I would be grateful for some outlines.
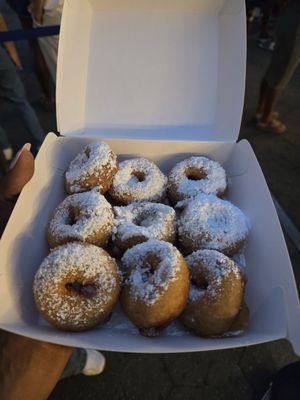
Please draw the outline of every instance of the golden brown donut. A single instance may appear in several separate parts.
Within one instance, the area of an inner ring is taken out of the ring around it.
[[[135,202],[126,206],[118,207],[114,207],[115,223],[113,231],[113,242],[120,250],[124,251],[133,246],[151,239],[163,240],[172,243],[174,243],[176,236],[176,218],[175,211],[173,208],[163,204],[147,202]]]
[[[244,300],[241,309],[229,330],[224,336],[228,337],[235,336],[242,334],[246,329],[248,325],[249,321],[250,313],[249,309]]]
[[[71,194],[74,193],[88,191],[95,187],[99,187],[100,194],[103,194],[107,192],[111,186],[113,178],[118,169],[117,159],[116,155],[105,142],[93,142],[84,147],[81,151],[70,163],[65,173],[65,185],[67,193]]]
[[[184,199],[193,197],[200,193],[211,194],[221,197],[224,195],[227,187],[226,173],[222,166],[217,162],[202,156],[193,156],[175,165],[170,172],[168,176],[168,196],[173,204]]]
[[[76,241],[84,242],[94,244],[100,246],[104,246],[107,242],[112,232],[114,221],[112,208],[104,196],[102,196],[96,188],[88,192],[76,193],[65,198],[55,210],[48,227],[48,242],[50,247],[55,247],[69,242]]]
[[[191,285],[187,307],[182,314],[180,319],[186,327],[197,335],[207,337],[213,337],[222,336],[233,328],[242,307],[244,294],[244,288],[245,284],[244,275],[233,261],[223,254],[214,250],[199,250],[186,257],[186,261],[190,269]]]
[[[119,297],[120,285],[119,272],[115,261],[102,249],[93,245],[82,243],[69,243],[52,250],[42,263],[35,276],[33,284],[34,297],[37,307],[45,319],[58,329],[69,331],[81,331],[86,330],[106,321]]]
[[[119,169],[114,177],[111,189],[110,189],[109,193],[116,203],[122,205],[126,205],[135,201],[141,201],[160,202],[165,196],[167,182],[167,178],[153,162],[144,158],[135,158],[133,159],[125,160],[119,164]]]
[[[140,333],[149,336],[155,335],[181,314],[187,302],[189,289],[189,274],[188,269],[183,257],[177,249],[171,244],[163,241],[154,240],[150,240],[144,243],[139,244],[126,251],[121,260],[122,267],[124,272],[124,283],[120,297],[122,306],[124,311],[130,320],[140,329]]]
[[[178,222],[178,236],[180,249],[182,250],[183,254],[187,255],[199,249],[212,249],[217,250],[229,256],[231,256],[239,252],[244,245],[249,232],[249,223],[247,218],[240,209],[228,201],[223,200],[213,195],[200,194],[192,199],[188,199],[178,203],[177,207],[182,209]]]

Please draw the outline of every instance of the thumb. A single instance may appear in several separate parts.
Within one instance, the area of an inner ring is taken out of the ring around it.
[[[9,170],[7,174],[3,179],[2,184],[2,193],[5,198],[9,199],[19,194],[27,182],[32,178],[34,171],[34,158],[30,150],[31,145],[28,143],[23,146],[23,147],[17,154],[10,166]]]

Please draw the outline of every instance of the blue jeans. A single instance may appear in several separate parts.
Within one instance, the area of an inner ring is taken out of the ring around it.
[[[85,365],[87,356],[85,349],[75,348],[63,372],[60,378],[60,380],[72,376],[77,375],[81,373]]]
[[[4,97],[12,103],[17,113],[23,121],[32,139],[33,144],[36,146],[40,146],[43,140],[45,135],[34,110],[28,102],[23,84],[20,78],[16,68],[5,49],[0,44],[0,90]],[[10,147],[9,138],[0,124],[0,146],[3,148]]]

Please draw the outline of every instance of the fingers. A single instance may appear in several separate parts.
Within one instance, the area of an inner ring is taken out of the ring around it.
[[[12,170],[17,163],[18,160],[20,156],[24,149],[25,150],[30,151],[31,147],[31,145],[30,143],[26,143],[17,153],[11,162],[9,168],[9,170]]]
[[[7,199],[15,198],[14,197],[19,194],[27,182],[32,178],[34,171],[34,158],[30,151],[30,144],[25,144],[12,162],[9,171],[6,176],[2,180],[0,189],[3,197]]]

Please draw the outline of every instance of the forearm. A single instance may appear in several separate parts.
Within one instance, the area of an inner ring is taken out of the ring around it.
[[[38,23],[41,23],[42,21],[44,9],[44,7],[46,0],[33,0],[31,4],[33,15],[35,19]]]
[[[0,334],[0,398],[4,400],[46,400],[54,388],[58,381],[72,353],[72,348],[38,341],[2,331]]]

